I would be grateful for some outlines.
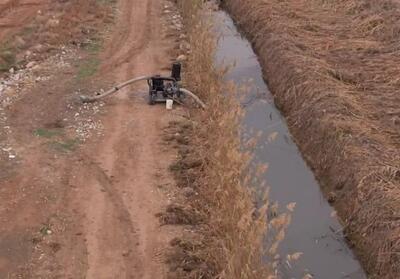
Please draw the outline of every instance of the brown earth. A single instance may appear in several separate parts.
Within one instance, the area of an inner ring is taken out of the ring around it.
[[[47,0],[0,0],[0,40],[4,38],[18,30],[26,26],[33,18],[40,9],[46,6],[50,2]]]
[[[168,270],[164,262],[164,252],[170,240],[179,233],[178,228],[160,225],[156,214],[164,210],[173,195],[174,180],[168,168],[176,156],[176,151],[164,147],[162,139],[163,129],[170,121],[179,118],[179,110],[167,113],[163,106],[147,106],[144,84],[130,91],[124,90],[104,104],[92,104],[85,106],[76,101],[76,91],[81,88],[88,90],[97,89],[109,81],[120,82],[138,75],[160,72],[170,64],[174,38],[165,26],[165,20],[162,16],[164,1],[144,0],[120,0],[117,4],[118,16],[111,32],[106,33],[105,49],[100,56],[100,71],[94,78],[81,80],[79,76],[81,64],[78,58],[87,56],[86,52],[79,49],[68,61],[72,65],[50,73],[49,80],[35,84],[23,91],[15,101],[0,110],[3,120],[0,137],[1,146],[11,146],[16,153],[16,158],[7,156],[4,148],[0,155],[0,278],[164,278]],[[89,139],[78,141],[76,135],[77,119],[88,116],[93,124],[101,121],[104,127]],[[14,1],[10,9],[2,9],[4,14],[20,8],[21,1]],[[77,1],[72,1],[72,10],[79,11],[81,7]],[[87,113],[100,107],[101,113],[93,115]],[[21,30],[3,31],[8,36]],[[16,20],[11,26],[17,26],[26,24]],[[73,32],[61,39],[76,37]]]
[[[59,50],[60,46],[71,44],[81,46],[96,38],[96,30],[101,29],[103,24],[112,22],[113,14],[110,13],[111,5],[115,0],[102,1],[92,0],[85,1],[73,0],[66,1],[30,0],[11,0],[11,1],[0,3],[0,73],[6,71],[11,68],[23,68],[28,62],[40,60],[53,54]]]
[[[293,134],[304,155],[320,180],[326,194],[330,197],[345,225],[345,231],[353,244],[372,278],[400,278],[400,272],[400,136],[399,53],[398,49],[400,9],[398,1],[330,1],[226,0],[225,4],[243,30],[251,39],[262,63],[266,79],[278,105],[284,113]]]

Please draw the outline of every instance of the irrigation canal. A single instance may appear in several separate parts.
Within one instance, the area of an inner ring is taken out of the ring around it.
[[[235,63],[232,69],[227,75],[227,79],[232,80],[239,86],[251,84],[246,94],[245,116],[243,122],[243,129],[248,133],[255,133],[262,131],[262,135],[255,149],[255,162],[268,163],[269,169],[262,178],[270,188],[270,198],[278,203],[283,211],[288,203],[296,202],[296,207],[292,215],[292,221],[286,232],[286,236],[280,247],[279,253],[282,259],[278,269],[282,278],[302,278],[307,274],[311,274],[312,278],[331,279],[349,278],[354,279],[362,279],[366,277],[359,263],[348,246],[342,234],[342,226],[335,216],[334,210],[324,198],[321,192],[320,187],[312,172],[303,159],[301,154],[292,139],[285,120],[274,104],[272,95],[263,79],[262,70],[250,43],[239,33],[229,15],[221,10],[214,13],[216,32],[221,36],[217,48],[216,63]],[[304,253],[297,261],[288,263],[285,256],[297,252]],[[272,134],[277,135],[273,141],[268,140]]]

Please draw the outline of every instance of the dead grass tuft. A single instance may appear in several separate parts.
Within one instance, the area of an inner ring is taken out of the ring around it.
[[[199,212],[198,212],[193,208],[189,206],[178,205],[174,204],[175,205],[170,205],[167,207],[165,212],[158,214],[158,216],[160,219],[162,224],[167,225],[195,225],[201,223],[202,219],[203,219],[200,214]]]

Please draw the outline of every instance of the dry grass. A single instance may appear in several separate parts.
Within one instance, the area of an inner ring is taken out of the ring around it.
[[[169,278],[215,278],[238,279],[275,278],[275,265],[274,261],[278,244],[284,238],[284,230],[290,221],[290,216],[286,214],[281,215],[267,223],[267,213],[269,206],[267,198],[262,208],[256,208],[250,188],[255,179],[265,168],[261,166],[253,173],[249,174],[250,153],[242,152],[239,131],[239,121],[242,115],[240,107],[234,97],[235,87],[223,82],[224,69],[215,69],[214,58],[216,39],[211,31],[207,18],[201,12],[201,1],[194,0],[178,1],[185,24],[186,31],[191,48],[191,53],[185,67],[185,80],[191,80],[186,86],[200,96],[208,105],[206,111],[193,110],[189,121],[182,123],[175,123],[168,128],[169,133],[165,140],[178,143],[180,157],[177,163],[171,167],[175,174],[179,186],[186,196],[179,206],[174,206],[161,215],[162,221],[169,224],[181,224],[190,226],[190,232],[181,239],[177,239],[172,243],[174,248],[169,260],[172,270]],[[272,243],[268,251],[263,251],[263,243],[268,240]],[[266,237],[267,230],[272,232]],[[255,142],[248,142],[250,147]],[[269,258],[268,264],[264,261]]]
[[[338,197],[336,208],[346,224],[346,231],[351,241],[355,244],[364,265],[374,278],[400,278],[400,140],[400,54],[399,49],[400,27],[400,7],[396,1],[386,0],[377,1],[371,0],[311,0],[284,1],[274,0],[227,0],[226,5],[244,30],[251,38],[262,62],[268,84],[275,95],[277,103],[285,113],[292,131],[308,160],[323,183],[326,192],[335,192]]]
[[[115,0],[92,0],[84,1],[72,0],[70,1],[55,1],[44,6],[42,11],[34,16],[30,22],[23,26],[14,27],[7,38],[3,38],[2,42],[0,42],[0,71],[7,71],[12,67],[22,67],[27,63],[33,60],[39,60],[50,55],[54,51],[58,51],[61,45],[71,45],[85,47],[98,37],[98,31],[106,23],[111,23],[113,18],[113,7]]]

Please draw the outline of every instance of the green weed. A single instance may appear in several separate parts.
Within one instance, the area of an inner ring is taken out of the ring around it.
[[[69,140],[61,141],[53,141],[49,143],[50,147],[57,151],[64,153],[66,153],[74,151],[78,146],[80,142],[78,139],[67,139]]]
[[[41,128],[34,130],[34,135],[40,137],[47,138],[51,138],[55,136],[61,135],[63,133],[59,130],[52,130]]]
[[[98,54],[102,48],[103,44],[102,40],[98,38],[93,38],[89,43],[84,46],[84,49],[90,53],[91,54]]]
[[[98,58],[96,57],[91,57],[80,65],[77,77],[80,80],[82,80],[90,77],[94,75],[97,71],[100,64],[100,62]]]
[[[14,66],[16,62],[16,57],[15,50],[7,41],[6,43],[0,44],[0,71],[7,71],[12,67]]]
[[[116,2],[116,0],[96,0],[97,3],[101,5],[114,5]]]

